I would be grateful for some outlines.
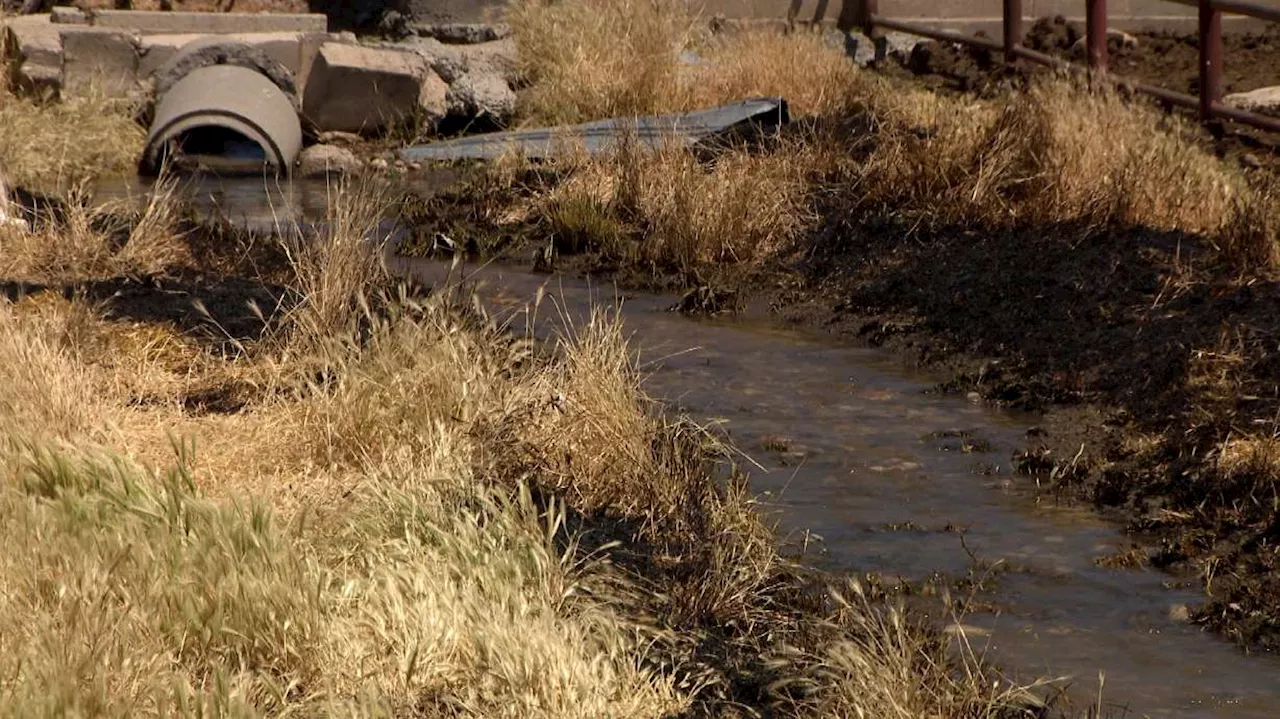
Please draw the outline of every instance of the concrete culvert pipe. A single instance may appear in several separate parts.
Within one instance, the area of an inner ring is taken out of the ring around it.
[[[144,151],[139,163],[139,174],[156,175],[167,160],[173,162],[179,169],[227,174],[289,173],[302,145],[302,128],[294,103],[273,81],[256,70],[234,65],[213,65],[194,69],[170,87],[158,100]]]

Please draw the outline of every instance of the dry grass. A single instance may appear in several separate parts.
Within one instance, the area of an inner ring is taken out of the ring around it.
[[[879,95],[893,89],[875,85],[864,106],[877,121],[876,145],[860,171],[856,190],[865,202],[890,205],[903,214],[922,217],[939,224],[1032,225],[1083,221],[1096,226],[1141,226],[1216,234],[1230,218],[1233,204],[1246,189],[1243,182],[1209,154],[1189,143],[1178,121],[1142,104],[1131,103],[1109,88],[1088,88],[1061,79],[1035,82],[1028,90],[1014,93],[999,106],[964,100],[906,103]]]
[[[787,162],[727,155],[713,168],[702,167],[689,155],[668,151],[643,160],[625,152],[578,169],[547,212],[568,236],[597,229],[608,246],[619,221],[636,223],[646,236],[640,252],[616,253],[643,262],[686,268],[690,263],[730,263],[759,260],[807,224],[804,182],[825,174],[824,191],[839,192],[856,211],[883,210],[906,217],[908,226],[1028,227],[1065,222],[1099,228],[1135,226],[1184,231],[1215,238],[1227,258],[1245,268],[1274,267],[1279,258],[1274,188],[1256,187],[1196,144],[1184,122],[1113,90],[1066,78],[1041,79],[994,101],[947,97],[858,70],[842,53],[811,33],[742,32],[716,36],[681,2],[522,1],[509,14],[530,87],[522,95],[526,116],[544,124],[613,116],[687,110],[756,95],[787,97],[795,115],[826,116],[834,126],[840,118],[862,118],[851,132],[820,132],[784,152],[800,156],[808,176],[777,170]],[[649,201],[633,204],[632,216],[614,211],[618,193],[634,189]],[[762,202],[769,208],[756,216],[796,213],[762,232],[750,208]],[[699,221],[727,203],[734,209],[710,222]],[[780,186],[779,199],[767,201],[762,187]],[[665,188],[659,177],[675,178]],[[612,219],[590,219],[600,212]]]
[[[555,168],[567,178],[549,190],[539,201],[536,211],[548,217],[552,242],[560,252],[594,251],[628,264],[687,273],[712,263],[744,264],[762,261],[797,238],[810,221],[807,194],[808,155],[801,146],[764,154],[728,153],[707,164],[685,148],[669,147],[655,152],[627,144],[615,152],[594,158],[578,157],[563,162]]]
[[[65,189],[93,179],[134,173],[146,132],[133,120],[134,108],[130,102],[92,93],[58,102],[46,102],[13,94],[7,87],[0,85],[0,127],[6,128],[0,135],[0,166],[13,185],[45,189]]]
[[[90,92],[61,102],[18,96],[9,85],[10,78],[7,72],[0,80],[0,125],[4,130],[0,135],[0,172],[10,184],[32,188],[66,190],[99,177],[133,173],[145,138],[145,130],[134,121],[135,107],[131,101],[110,98],[101,92]],[[4,13],[0,11],[0,58],[8,58],[9,33],[3,25]]]
[[[750,96],[787,96],[794,113],[805,115],[818,114],[833,108],[856,69],[841,51],[828,48],[815,36],[748,32],[716,38],[705,32],[703,19],[691,13],[683,0],[570,0],[566,2],[519,0],[508,9],[507,18],[513,28],[523,72],[532,84],[520,95],[522,113],[528,121],[539,124],[572,123],[608,117],[677,112],[734,101]]]
[[[783,95],[796,115],[827,116],[823,130],[772,153],[724,153],[711,165],[677,149],[648,154],[630,148],[595,160],[576,159],[541,207],[562,250],[598,249],[615,259],[686,272],[697,265],[758,263],[803,234],[814,197],[838,196],[857,213],[886,211],[904,218],[908,226],[1031,227],[1064,222],[1096,228],[1135,226],[1185,231],[1218,239],[1225,256],[1246,268],[1271,267],[1278,260],[1274,191],[1256,187],[1193,142],[1183,122],[1112,90],[1064,78],[1043,79],[994,101],[944,97],[859,70],[841,53],[814,35],[756,32],[711,36],[680,3],[527,0],[509,12],[530,85],[523,95],[526,115],[537,122],[565,122],[631,114],[680,111],[755,95]],[[833,128],[849,117],[862,119],[844,132]],[[696,51],[699,62],[681,60]]]
[[[293,303],[265,338],[225,357],[168,328],[108,320],[78,301],[39,296],[0,306],[0,535],[10,548],[0,560],[0,713],[30,715],[419,715],[539,717],[668,716],[690,710],[716,715],[738,701],[739,672],[765,672],[784,680],[751,701],[797,717],[872,707],[882,696],[911,697],[899,716],[993,716],[1007,698],[959,672],[927,631],[892,620],[897,610],[870,603],[827,616],[819,597],[809,600],[738,479],[725,487],[709,471],[714,445],[693,425],[664,419],[645,398],[616,320],[603,314],[549,346],[536,346],[454,303],[447,293],[420,302],[385,294],[375,251],[357,242],[375,222],[376,201],[336,196],[333,229],[316,247],[291,242]],[[190,388],[233,379],[264,389],[230,414],[192,412],[179,400]],[[861,647],[856,664],[844,663],[848,645]]]
[[[187,246],[180,232],[173,181],[161,181],[140,211],[123,205],[92,206],[82,191],[73,192],[66,203],[41,218],[33,232],[14,224],[0,226],[0,273],[4,278],[58,284],[122,276],[158,274],[187,260]]]

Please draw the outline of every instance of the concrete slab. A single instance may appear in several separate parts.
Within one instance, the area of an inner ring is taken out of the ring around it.
[[[328,22],[325,15],[316,13],[300,14],[171,12],[116,10],[87,10],[90,26],[101,28],[114,28],[133,31],[139,34],[228,34],[251,33],[327,32]]]
[[[65,24],[88,25],[90,19],[88,14],[79,8],[67,6],[59,6],[52,9],[49,17],[51,22],[57,24]]]
[[[98,90],[114,96],[126,96],[136,89],[138,81],[138,57],[137,42],[133,36],[112,30],[85,27],[62,31],[63,59],[63,93],[78,94]]]

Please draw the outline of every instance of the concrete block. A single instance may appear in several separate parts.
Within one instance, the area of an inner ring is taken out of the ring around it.
[[[93,27],[126,29],[141,34],[225,34],[258,33],[327,32],[327,17],[322,14],[275,14],[180,12],[114,10],[94,10],[89,12],[90,22]]]
[[[61,91],[63,57],[62,40],[60,32],[48,22],[47,16],[25,16],[8,19],[0,30],[6,34],[13,70],[13,78],[17,88],[23,92],[35,94],[46,93],[57,94]]]
[[[84,28],[69,29],[73,26],[62,32],[63,56],[63,92],[76,94],[86,92],[93,88],[114,96],[125,96],[136,88],[138,81],[138,51],[135,38],[119,31]]]
[[[31,61],[37,64],[62,66],[62,44],[60,30],[51,24],[46,16],[23,16],[5,21],[4,28],[8,35],[9,45],[19,62]]]
[[[338,43],[325,43],[319,50],[310,69],[303,95],[303,114],[320,131],[343,131],[370,134],[377,133],[407,115],[417,112],[428,68],[424,60],[414,53],[363,47]]]

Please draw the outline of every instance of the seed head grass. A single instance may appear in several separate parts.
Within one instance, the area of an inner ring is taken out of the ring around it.
[[[1278,259],[1274,193],[1265,178],[1249,180],[1201,147],[1188,124],[1112,87],[1068,77],[1042,77],[992,100],[944,96],[858,67],[814,33],[710,32],[706,22],[679,2],[521,1],[508,12],[528,84],[521,97],[526,121],[543,124],[686,110],[762,95],[788,98],[794,117],[819,117],[817,128],[799,132],[800,140],[772,152],[727,151],[711,163],[684,150],[626,151],[574,163],[574,169],[551,195],[545,213],[572,248],[603,248],[614,258],[684,270],[692,266],[757,264],[782,248],[806,241],[814,204],[835,198],[848,213],[900,215],[908,226],[999,228],[1070,224],[1098,231],[1127,226],[1184,231],[1210,238],[1229,261],[1249,270],[1273,270]]]

